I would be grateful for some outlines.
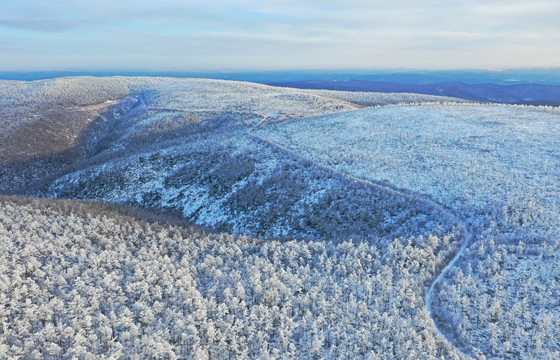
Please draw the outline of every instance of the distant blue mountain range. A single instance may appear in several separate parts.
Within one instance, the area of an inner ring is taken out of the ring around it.
[[[332,90],[355,91],[394,92],[398,93],[403,92],[449,96],[482,102],[487,102],[517,104],[542,105],[560,106],[560,85],[530,84],[503,85],[487,83],[483,84],[468,84],[460,82],[444,82],[429,84],[407,84],[387,82],[356,80],[312,80],[310,81],[302,81],[278,83],[271,83],[270,85],[290,87],[304,89],[327,89]]]

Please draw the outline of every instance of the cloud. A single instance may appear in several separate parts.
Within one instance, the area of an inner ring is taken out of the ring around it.
[[[44,32],[61,32],[70,30],[76,28],[80,26],[80,22],[70,21],[66,21],[58,19],[38,18],[31,19],[27,18],[26,19],[8,18],[0,18],[0,26],[8,27],[12,28],[21,29]]]
[[[497,67],[549,65],[559,66],[560,50],[555,45],[560,39],[560,29],[557,24],[560,13],[560,3],[555,0],[535,0],[531,2],[516,0],[473,0],[469,1],[427,0],[348,0],[344,2],[332,0],[248,0],[242,1],[220,0],[162,0],[158,1],[138,0],[62,0],[54,1],[21,0],[0,3],[0,33],[10,29],[11,37],[42,57],[42,62],[56,50],[58,64],[85,62],[90,66],[115,61],[114,67],[139,66],[157,63],[164,67],[198,67],[206,65],[216,68],[242,67],[248,68],[319,67],[422,67],[441,68],[478,66]],[[22,60],[13,50],[0,61],[0,65]],[[87,61],[81,59],[77,52],[87,54]],[[499,56],[501,50],[509,57]]]

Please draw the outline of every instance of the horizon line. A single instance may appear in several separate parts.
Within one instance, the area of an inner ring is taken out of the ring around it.
[[[142,73],[235,73],[262,73],[285,72],[436,72],[452,72],[456,71],[471,72],[494,72],[517,71],[529,71],[533,70],[548,71],[560,71],[560,66],[555,67],[515,67],[493,68],[409,68],[405,67],[385,68],[295,68],[257,69],[244,68],[236,69],[153,69],[99,68],[81,69],[77,68],[71,69],[27,69],[23,70],[7,69],[6,70],[0,69],[0,73],[40,73],[44,72],[55,73],[77,73],[81,72],[86,73],[113,73],[117,72]]]

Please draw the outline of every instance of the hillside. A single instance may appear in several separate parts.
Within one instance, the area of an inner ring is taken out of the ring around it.
[[[281,89],[255,84],[213,80],[158,78],[131,78],[117,77],[109,78],[77,77],[30,82],[10,81],[0,81],[0,191],[16,193],[21,192],[32,183],[111,148],[112,152],[186,136],[202,136],[210,132],[226,132],[238,127],[266,119],[283,119],[322,114],[337,111],[351,110],[366,106],[407,101],[442,101],[442,98],[406,94],[402,95],[330,93]]]
[[[366,106],[425,101],[456,101],[451,99],[408,94],[400,95],[299,91],[246,83],[192,79],[115,78],[102,80],[109,91],[96,94],[97,98],[116,98],[127,91],[130,95],[115,102],[109,111],[113,115],[100,114],[97,119],[89,120],[80,112],[73,113],[75,123],[85,124],[93,122],[84,132],[82,142],[77,135],[73,137],[75,144],[59,149],[37,156],[43,142],[56,142],[51,132],[35,131],[33,152],[19,162],[13,161],[3,167],[5,190],[27,189],[25,193],[41,196],[100,200],[120,204],[150,208],[181,216],[201,226],[235,233],[290,238],[296,236],[315,239],[366,239],[427,231],[440,223],[429,211],[413,210],[403,221],[404,227],[372,221],[371,212],[381,219],[399,216],[403,210],[383,193],[351,184],[345,180],[278,152],[249,135],[248,130],[258,124],[321,114],[360,109]],[[43,86],[27,87],[52,89],[47,94],[56,94],[61,81],[66,81],[76,98],[88,93],[87,81],[80,78],[39,82]],[[58,107],[74,109],[76,100],[60,95],[55,102]],[[17,83],[5,93],[16,92],[21,83]],[[81,99],[82,103],[88,104],[99,100]],[[15,103],[26,104],[9,98]],[[62,155],[65,161],[58,161]]]
[[[424,285],[449,252],[450,236],[410,237],[395,239],[386,245],[302,241],[278,242],[221,234],[212,234],[189,228],[162,225],[131,217],[107,206],[65,201],[34,200],[0,197],[0,300],[2,304],[2,322],[0,326],[0,353],[12,357],[136,357],[201,359],[287,357],[304,359],[376,356],[380,358],[407,357],[434,358],[450,349],[435,337],[428,315],[422,308]]]
[[[0,197],[0,272],[4,322],[0,324],[0,352],[15,357],[85,357],[222,358],[451,358],[558,357],[560,349],[557,267],[560,207],[558,142],[560,113],[553,108],[474,104],[460,99],[404,93],[388,94],[281,88],[242,82],[196,79],[114,77],[110,78],[69,78],[31,82],[0,81],[0,191],[21,197]]]
[[[560,350],[556,325],[560,323],[557,274],[560,240],[560,192],[556,185],[560,176],[560,163],[558,141],[560,134],[560,113],[557,109],[463,104],[413,107],[408,106],[390,107],[309,118],[259,128],[256,134],[273,142],[280,143],[309,158],[360,178],[390,182],[396,186],[425,194],[454,208],[473,229],[476,238],[435,295],[435,313],[441,327],[468,354],[495,358],[512,357],[544,358],[557,356]],[[551,325],[544,330],[541,324],[544,318]]]

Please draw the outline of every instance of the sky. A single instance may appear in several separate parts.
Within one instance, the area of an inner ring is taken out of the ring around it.
[[[560,0],[554,0],[313,0],[246,0],[242,1],[216,0],[193,1],[160,0],[0,0],[0,71],[67,70],[92,70],[115,69],[165,71],[335,69],[488,69],[560,67]]]

